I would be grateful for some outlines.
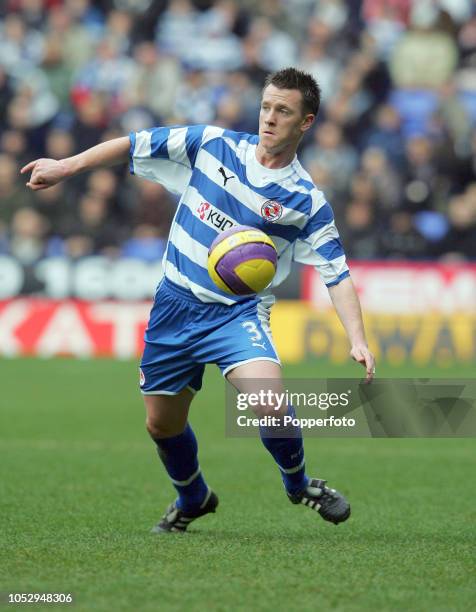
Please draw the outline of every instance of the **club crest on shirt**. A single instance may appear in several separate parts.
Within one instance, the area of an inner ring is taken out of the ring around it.
[[[145,383],[145,376],[141,368],[139,368],[140,376],[140,386],[142,387]]]
[[[273,200],[268,200],[261,206],[261,215],[266,221],[273,222],[277,221],[282,215],[283,209],[282,205],[278,202]]]

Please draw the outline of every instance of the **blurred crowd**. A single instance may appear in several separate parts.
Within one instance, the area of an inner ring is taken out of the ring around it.
[[[101,169],[35,194],[26,189],[19,168],[39,156],[64,158],[107,139],[155,125],[209,123],[241,131],[256,132],[262,82],[268,72],[293,64],[312,73],[321,85],[323,100],[318,121],[306,136],[300,150],[300,160],[330,201],[349,258],[457,261],[476,260],[476,3],[466,0],[126,0],[3,0],[0,6],[0,254],[11,254],[27,266],[49,256],[65,255],[75,259],[96,253],[110,257],[130,256],[153,262],[161,257],[177,200],[159,185],[131,177],[124,168]]]

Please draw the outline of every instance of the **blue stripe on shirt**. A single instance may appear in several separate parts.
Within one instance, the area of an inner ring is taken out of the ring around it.
[[[326,202],[323,206],[321,206],[315,214],[311,217],[306,225],[303,229],[299,237],[300,239],[305,240],[313,233],[323,228],[328,225],[334,221],[334,217],[332,209],[330,205]]]
[[[250,183],[247,178],[246,167],[238,158],[236,154],[222,138],[215,138],[204,144],[202,148],[214,156],[220,164],[226,167],[228,171],[234,172],[238,165],[239,178],[240,182],[267,199],[286,200],[286,207],[300,212],[309,215],[312,204],[312,200],[309,194],[304,194],[287,190],[277,183],[269,183],[263,187],[258,187]]]
[[[129,137],[130,142],[129,159],[129,169],[131,174],[135,174],[134,167],[133,158],[136,142],[136,133],[134,132],[130,132]]]
[[[345,278],[350,276],[350,274],[349,270],[347,270],[342,273],[334,280],[328,283],[325,283],[327,288],[338,284]]]
[[[188,206],[182,203],[176,215],[175,220],[189,236],[208,249],[211,245],[213,241],[221,232],[215,230],[199,220],[193,213]],[[292,243],[286,238],[282,238],[288,245],[281,248],[281,255]],[[275,233],[267,232],[270,238],[275,241],[277,234]],[[268,228],[275,230],[274,226]]]
[[[245,140],[253,144],[256,144],[260,141],[258,136],[243,132],[238,132],[231,130],[225,129],[221,138],[228,138],[232,140],[237,144],[243,140]]]
[[[219,232],[211,228],[197,218],[186,205],[182,203],[176,215],[175,220],[192,238],[207,248],[209,248],[214,239],[216,238]]]
[[[230,217],[236,220],[237,224],[243,225],[247,225],[261,229],[267,233],[292,241],[297,237],[301,230],[296,226],[291,224],[287,225],[271,224],[267,222],[258,214],[249,209],[236,198],[215,183],[199,170],[195,167],[190,183],[191,186],[195,187],[202,197],[220,211]]]
[[[169,159],[169,156],[167,144],[168,138],[170,134],[170,128],[166,127],[163,127],[152,130],[151,139],[151,158],[164,158]]]
[[[334,238],[317,248],[316,251],[318,253],[328,261],[331,261],[345,254],[340,239]]]
[[[203,288],[235,301],[239,301],[246,298],[240,298],[231,294],[224,292],[215,285],[211,279],[206,269],[192,261],[185,255],[177,249],[173,243],[169,241],[167,249],[167,261],[169,261],[182,273],[193,282]]]
[[[299,185],[310,191],[316,189],[315,185],[311,182],[301,178],[295,182]]]
[[[186,134],[185,143],[187,155],[190,162],[191,167],[193,168],[195,164],[195,161],[203,139],[203,135],[206,125],[197,125],[188,127]]]

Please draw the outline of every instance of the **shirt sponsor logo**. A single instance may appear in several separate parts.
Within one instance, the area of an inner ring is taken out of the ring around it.
[[[236,225],[234,221],[215,208],[208,202],[202,202],[196,210],[198,216],[205,224],[214,229],[218,229],[220,231],[224,231]]]
[[[282,215],[283,209],[282,205],[278,202],[273,200],[268,200],[261,206],[261,215],[266,221],[273,222],[277,221]]]
[[[203,202],[197,209],[198,214],[200,219],[203,221],[205,218],[207,210],[210,208],[210,204],[206,202]]]

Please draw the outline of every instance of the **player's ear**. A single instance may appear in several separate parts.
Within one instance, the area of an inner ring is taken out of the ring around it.
[[[304,117],[301,124],[301,131],[304,132],[309,129],[312,125],[314,121],[315,117],[315,115],[311,113],[307,113]]]

